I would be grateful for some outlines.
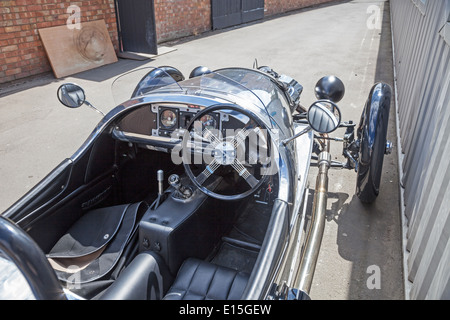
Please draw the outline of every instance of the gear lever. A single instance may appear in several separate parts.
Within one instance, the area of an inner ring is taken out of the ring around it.
[[[172,174],[171,176],[170,174],[168,181],[171,186],[175,188],[176,191],[180,191],[179,190],[181,186],[181,182],[180,177],[176,174]]]
[[[171,176],[170,174],[168,181],[171,186],[175,189],[173,196],[174,198],[186,200],[192,196],[192,190],[190,187],[182,186],[180,177],[176,174],[172,174]]]

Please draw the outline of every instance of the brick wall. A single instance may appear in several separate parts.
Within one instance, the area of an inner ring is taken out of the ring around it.
[[[67,13],[67,9],[71,4],[80,7],[80,18],[81,22],[104,19],[107,25],[114,47],[118,49],[118,40],[115,13],[114,0],[96,0],[82,1],[60,0],[0,0],[0,83],[6,82],[52,70],[48,60],[37,29],[55,26],[65,25],[72,13]]]
[[[154,0],[156,29],[158,43],[183,37],[202,33],[211,30],[211,0]],[[265,16],[269,16],[302,8],[327,2],[336,1],[334,0],[265,0]]]
[[[165,41],[187,36],[194,35],[210,30],[211,30],[211,0],[154,0],[157,39],[158,43]]]
[[[118,38],[115,13],[114,0],[87,0],[83,1],[63,0],[0,0],[0,83],[6,82],[52,70],[38,33],[38,29],[48,27],[64,25],[71,14],[67,12],[67,8],[72,5],[77,5],[81,10],[81,22],[104,19],[106,23],[115,49],[118,50]],[[158,43],[183,37],[202,33],[211,30],[211,0],[154,0],[156,30]],[[265,15],[269,16],[322,3],[329,2],[335,0],[265,0]]]
[[[265,16],[269,16],[286,12],[311,6],[328,2],[334,1],[336,0],[265,0]]]

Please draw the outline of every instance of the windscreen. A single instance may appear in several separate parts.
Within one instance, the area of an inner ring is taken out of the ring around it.
[[[149,94],[153,91],[165,87],[170,88],[179,93],[183,92],[181,88],[171,76],[161,68],[149,67],[144,67],[127,72],[116,78],[111,85],[112,94],[116,105],[118,105],[130,99]]]
[[[175,94],[203,96],[227,101],[238,105],[249,110],[259,117],[271,129],[278,129],[281,135],[286,137],[291,136],[290,130],[292,121],[288,103],[282,91],[269,76],[256,70],[241,68],[232,68],[222,69],[183,81],[177,82],[163,70],[158,68],[143,68],[128,73],[118,78],[113,85],[113,92],[116,102],[120,103],[129,99],[151,94]]]

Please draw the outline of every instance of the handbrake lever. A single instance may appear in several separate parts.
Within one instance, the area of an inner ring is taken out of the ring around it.
[[[157,199],[151,204],[150,209],[155,211],[164,200],[164,188],[163,184],[164,178],[164,174],[163,170],[158,170],[157,173],[158,193]]]

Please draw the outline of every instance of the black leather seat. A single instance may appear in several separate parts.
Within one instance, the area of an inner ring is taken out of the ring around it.
[[[150,251],[146,251],[137,255],[108,289],[102,295],[99,299],[104,300],[158,300],[162,299],[167,300],[236,300],[240,299],[249,278],[248,274],[224,267],[215,265],[205,261],[193,258],[187,258],[183,263],[174,282],[167,266],[161,257],[157,253]]]
[[[100,298],[102,300],[160,300],[164,297],[164,293],[168,290],[173,280],[173,276],[171,276],[166,265],[163,260],[158,254],[151,251],[146,251],[137,255],[130,264],[123,271],[119,276]]]
[[[164,300],[236,300],[240,299],[249,279],[249,275],[226,267],[218,266],[208,262],[193,258],[189,258],[183,263],[173,284],[164,298]]]

